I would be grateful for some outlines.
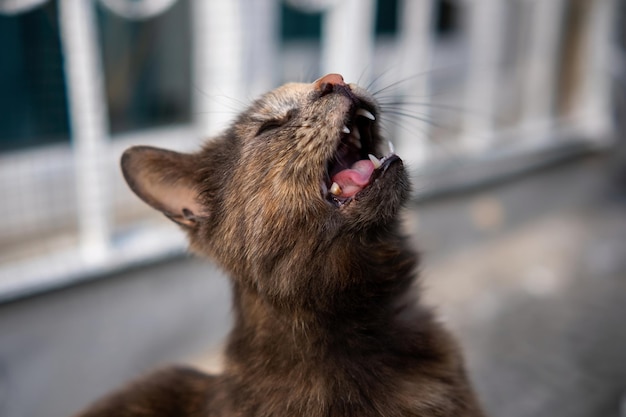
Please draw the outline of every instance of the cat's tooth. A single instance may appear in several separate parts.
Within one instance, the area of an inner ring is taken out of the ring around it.
[[[350,134],[351,132],[351,131],[348,127],[344,125],[342,129],[342,132],[346,134]]]
[[[341,194],[342,192],[342,191],[339,185],[335,182],[333,182],[330,189],[330,193],[337,196]]]
[[[395,154],[395,149],[393,144],[389,139],[388,143],[388,147],[389,147],[390,154]]]
[[[357,115],[360,115],[365,117],[372,121],[375,121],[376,119],[374,115],[372,113],[365,109],[361,108],[359,108],[356,112]]]
[[[356,140],[360,141],[361,138],[360,133],[358,128],[356,129],[354,129],[353,133],[352,131],[352,135]]]
[[[370,159],[373,164],[375,168],[375,169],[379,168],[382,164],[380,160],[373,155],[372,154],[368,154],[369,159]]]

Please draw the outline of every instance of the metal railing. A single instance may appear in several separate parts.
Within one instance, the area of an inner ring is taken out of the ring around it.
[[[451,155],[439,156],[441,142],[457,159],[482,161],[566,145],[575,140],[593,146],[604,146],[612,131],[609,66],[616,0],[575,1],[557,0],[466,0],[454,2],[461,18],[460,32],[450,41],[436,38],[434,19],[439,0],[398,0],[398,32],[383,40],[374,37],[375,2],[371,0],[289,0],[290,6],[323,13],[321,43],[305,45],[313,54],[302,54],[301,46],[279,45],[277,30],[279,19],[279,0],[191,0],[193,84],[197,92],[192,99],[193,121],[185,126],[161,128],[120,135],[111,141],[99,41],[96,34],[95,3],[127,19],[147,19],[165,12],[176,0],[61,0],[58,5],[72,131],[72,143],[0,155],[0,187],[7,201],[28,201],[28,195],[49,195],[50,176],[58,175],[70,190],[58,212],[29,215],[29,204],[5,206],[0,217],[0,240],[8,242],[6,254],[0,258],[0,300],[99,275],[130,264],[144,262],[184,250],[184,240],[175,226],[149,215],[126,189],[116,168],[122,150],[133,144],[149,144],[184,150],[196,148],[202,139],[224,129],[230,118],[221,96],[243,101],[293,76],[289,62],[301,58],[300,68],[312,68],[316,76],[330,72],[341,72],[347,80],[370,84],[387,80],[387,93],[414,119],[387,122],[399,153],[414,169],[426,172],[441,165]],[[54,236],[24,244],[41,248],[13,256],[10,242],[27,226],[43,235],[59,219],[66,219],[69,238],[56,245]],[[47,0],[0,0],[0,13],[11,14],[27,12]],[[51,158],[57,163],[49,165],[50,174],[32,168]],[[443,130],[423,119],[445,119]],[[18,174],[28,187],[10,187]],[[132,221],[120,222],[125,212],[133,212]]]

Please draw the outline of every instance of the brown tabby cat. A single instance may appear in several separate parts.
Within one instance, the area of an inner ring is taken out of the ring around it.
[[[256,417],[483,416],[467,379],[456,343],[420,304],[414,286],[417,258],[400,232],[398,212],[409,195],[409,180],[400,158],[393,153],[380,158],[383,142],[378,125],[379,107],[371,94],[354,84],[346,84],[340,75],[330,74],[310,84],[288,84],[266,94],[244,111],[226,132],[192,155],[148,147],[131,147],[122,157],[122,169],[129,186],[141,199],[177,223],[187,232],[192,250],[214,260],[232,275],[235,322],[227,344],[225,371],[215,376],[177,367],[156,373],[99,402],[81,416]]]

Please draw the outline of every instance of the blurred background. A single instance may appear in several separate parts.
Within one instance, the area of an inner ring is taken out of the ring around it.
[[[626,151],[624,141],[626,2],[617,0],[0,0],[0,415],[7,417],[66,417],[126,380],[166,363],[191,363],[206,369],[219,369],[219,350],[230,326],[228,280],[210,262],[185,255],[185,240],[178,228],[140,202],[125,186],[117,166],[122,150],[137,143],[190,151],[221,130],[257,95],[287,81],[310,82],[331,71],[371,89],[386,109],[383,127],[410,168],[416,191],[405,215],[407,230],[425,256],[421,269],[425,298],[460,339],[472,379],[488,413],[494,416],[626,416]]]

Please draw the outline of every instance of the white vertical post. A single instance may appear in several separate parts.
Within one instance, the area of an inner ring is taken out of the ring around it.
[[[278,75],[277,67],[279,60],[278,46],[280,41],[279,36],[280,21],[279,4],[277,0],[245,0],[245,8],[242,16],[246,30],[243,31],[243,46],[245,47],[244,76],[249,82],[247,94],[255,97],[273,88],[278,80]]]
[[[498,89],[504,33],[504,21],[507,1],[499,0],[467,0],[468,14],[469,57],[470,61],[467,73],[465,96],[465,108],[469,110],[463,121],[462,144],[466,151],[479,153],[487,148],[493,140],[496,111],[496,101]]]
[[[399,12],[400,29],[399,54],[400,69],[398,78],[402,83],[402,91],[406,92],[399,100],[405,102],[418,101],[423,104],[418,107],[419,117],[425,119],[412,122],[409,129],[397,129],[399,140],[396,146],[401,157],[415,166],[420,166],[427,160],[430,154],[429,138],[430,134],[430,124],[426,121],[429,117],[429,109],[427,105],[430,98],[430,73],[434,33],[433,29],[435,5],[433,0],[402,0]],[[407,112],[411,112],[410,104],[406,104]]]
[[[556,85],[558,66],[560,54],[560,42],[563,26],[563,19],[565,12],[565,0],[529,0],[526,5],[531,8],[529,27],[525,28],[529,35],[529,43],[526,56],[525,69],[521,83],[520,90],[523,97],[520,122],[521,127],[527,129],[530,134],[527,140],[546,138],[554,121],[554,109],[557,90]]]
[[[244,89],[243,68],[243,30],[241,18],[240,0],[221,1],[213,0],[193,0],[191,4],[194,45],[193,55],[194,61],[194,81],[199,91],[194,92],[193,107],[199,134],[203,136],[210,136],[224,129],[232,119],[237,110],[232,108],[242,98]]]
[[[367,84],[366,75],[372,73],[372,60],[374,44],[374,20],[375,4],[373,0],[343,0],[334,2],[332,6],[328,8],[323,18],[322,35],[322,68],[323,74],[330,73],[340,73],[348,83],[359,81],[360,85]]]
[[[105,259],[110,243],[110,206],[109,185],[107,180],[108,144],[108,125],[103,75],[101,69],[93,2],[84,0],[65,0],[60,2],[60,24],[66,71],[75,164],[75,170],[80,240],[85,263],[97,263]]]
[[[589,6],[588,20],[586,25],[585,42],[583,46],[583,75],[580,100],[578,105],[582,122],[582,128],[586,130],[590,136],[595,138],[599,141],[604,140],[613,127],[611,111],[611,90],[610,57],[615,24],[616,0],[594,0]]]

